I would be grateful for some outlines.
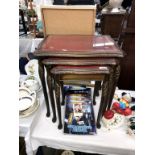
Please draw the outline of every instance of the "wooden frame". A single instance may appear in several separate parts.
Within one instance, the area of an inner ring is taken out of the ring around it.
[[[44,36],[51,35],[60,35],[58,34],[65,35],[94,35],[95,31],[95,23],[96,9],[96,5],[89,5],[71,6],[63,6],[55,5],[53,6],[41,6],[41,11],[43,24]]]

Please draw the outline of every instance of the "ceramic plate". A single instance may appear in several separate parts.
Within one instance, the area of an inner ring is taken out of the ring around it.
[[[21,98],[26,96],[30,96],[32,92],[27,88],[25,87],[19,87],[19,98]]]
[[[40,104],[39,105],[39,101],[38,99],[36,103],[35,101],[35,104],[28,109],[19,113],[19,118],[22,118],[27,117],[34,113],[38,108]]]
[[[36,92],[35,91],[31,91],[31,90],[25,87],[19,87],[19,99],[20,99],[27,96],[34,97],[32,98],[36,99]]]
[[[30,96],[26,96],[28,97],[23,97],[19,99],[19,111],[23,111],[31,107],[34,103],[34,98]]]

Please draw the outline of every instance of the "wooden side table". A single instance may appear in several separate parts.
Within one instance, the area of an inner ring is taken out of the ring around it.
[[[58,127],[60,130],[62,127],[61,111],[60,96],[60,83],[61,81],[70,80],[87,80],[91,81],[93,80],[104,81],[102,85],[102,90],[101,101],[99,110],[97,118],[97,127],[99,128],[101,127],[100,123],[102,115],[105,110],[107,106],[107,96],[109,85],[108,81],[109,77],[110,71],[109,67],[97,66],[57,66],[50,70],[51,76],[54,76],[55,86],[56,99],[57,103],[56,102],[57,107],[58,115],[59,122]]]
[[[116,85],[119,77],[120,71],[120,61],[124,56],[124,52],[116,45],[114,41],[111,37],[106,35],[104,36],[83,35],[79,36],[75,35],[48,35],[43,41],[38,48],[34,53],[34,55],[38,58],[39,62],[39,73],[43,87],[44,97],[45,95],[45,101],[47,109],[47,115],[48,117],[50,113],[49,108],[49,103],[47,91],[45,82],[46,80],[44,76],[45,69],[45,65],[43,64],[43,60],[50,58],[58,57],[59,58],[67,58],[69,63],[69,59],[76,58],[82,59],[83,58],[88,59],[87,64],[91,58],[96,58],[95,62],[99,62],[99,58],[104,58],[104,63],[105,63],[109,61],[108,67],[109,65],[112,69],[112,71],[109,78],[109,93],[107,101],[108,105],[108,108],[110,108]],[[113,59],[117,62],[115,65],[110,62],[111,59]],[[57,65],[62,65],[59,61],[60,64]]]
[[[53,111],[53,120],[57,120],[55,119],[54,118],[56,118],[55,106],[53,96],[53,88],[55,87],[51,87],[52,83],[52,77],[50,75],[50,69],[51,69],[56,66],[62,65],[73,66],[93,66],[91,65],[99,66],[97,65],[106,66],[112,66],[114,67],[118,65],[119,63],[116,59],[112,58],[107,59],[105,58],[48,58],[43,60],[42,63],[45,67],[47,71],[47,81],[48,85],[50,92],[49,90],[50,95],[49,95],[51,102],[52,109]],[[96,103],[95,99],[97,95],[99,88],[97,87],[101,87],[101,82],[99,81],[95,81],[94,91],[93,96],[93,105],[97,104]],[[61,81],[60,83],[62,95],[62,105],[64,105],[63,101],[64,101],[63,84],[65,82]],[[110,74],[110,80],[112,80],[112,74]]]

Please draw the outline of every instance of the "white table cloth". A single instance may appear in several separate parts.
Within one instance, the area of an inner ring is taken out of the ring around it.
[[[29,142],[26,143],[27,147],[26,145],[28,155],[33,155],[36,150],[37,150],[39,146],[46,146],[58,149],[62,149],[69,150],[85,152],[91,153],[95,153],[113,155],[134,155],[135,151],[135,142],[134,138],[126,134],[126,130],[125,127],[120,128],[111,130],[112,131],[107,131],[102,125],[102,128],[97,130],[97,134],[95,135],[65,135],[62,130],[58,130],[57,127],[57,123],[52,123],[51,118],[49,118],[45,117],[46,113],[46,108],[44,103],[43,105],[40,112],[35,121],[33,121],[33,126],[29,131],[29,139],[28,137]],[[97,100],[97,104],[98,105],[94,106],[95,116],[96,117],[98,110],[99,103],[99,99]],[[64,106],[62,109],[62,118],[64,118]],[[117,92],[119,95],[122,91],[118,90]],[[134,92],[130,92],[132,96],[134,96]]]

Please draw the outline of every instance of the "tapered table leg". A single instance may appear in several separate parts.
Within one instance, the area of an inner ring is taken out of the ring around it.
[[[101,82],[103,81],[96,81],[95,84],[97,88],[96,94],[94,95],[99,96],[99,90],[101,90]]]
[[[118,66],[114,67],[112,77],[112,82],[110,84],[110,93],[109,91],[110,95],[109,93],[108,106],[108,111],[111,107],[111,106],[114,95],[117,84],[120,74],[120,65],[116,65]]]
[[[55,79],[56,83],[55,81],[55,87],[56,101],[57,108],[58,118],[59,122],[58,123],[58,129],[62,129],[62,124],[61,113],[61,109],[60,96],[60,84],[58,79],[56,75]]]
[[[61,105],[64,105],[65,95],[63,85],[64,87],[64,85],[63,81],[60,81],[61,91],[62,96],[62,100]]]
[[[93,96],[93,105],[96,105],[96,100],[95,100],[97,95],[98,97],[99,95],[99,90],[101,87],[101,81],[95,81],[94,91]]]
[[[45,77],[44,66],[41,61],[40,59],[39,62],[39,75],[40,77],[43,90],[43,92],[45,100],[46,107],[47,111],[46,116],[49,117],[50,116],[50,112],[49,103],[47,91],[46,86]]]
[[[108,103],[107,109],[109,110],[108,106],[109,108],[111,105],[110,101],[113,101],[110,99],[114,97],[112,97],[113,95],[112,94],[112,90],[114,85],[114,81],[113,76],[114,78],[114,73],[115,67],[111,67],[110,71],[109,80],[109,87],[107,97],[107,105]]]
[[[46,67],[47,71],[47,81],[49,90],[49,94],[51,103],[52,111],[53,111],[53,115],[52,122],[56,122],[56,111],[54,98],[53,93],[52,81],[53,79],[52,78],[52,74],[50,74],[50,69],[47,65]]]
[[[108,79],[109,77],[110,76],[106,75],[104,81],[102,85],[102,89],[101,87],[102,91],[101,98],[99,110],[97,118],[97,128],[100,128],[101,126],[100,122],[102,118],[102,116],[106,109],[107,105],[107,97],[108,91],[109,83]]]
[[[97,88],[97,81],[95,81],[94,89],[93,96],[93,105],[96,105],[96,100]]]

